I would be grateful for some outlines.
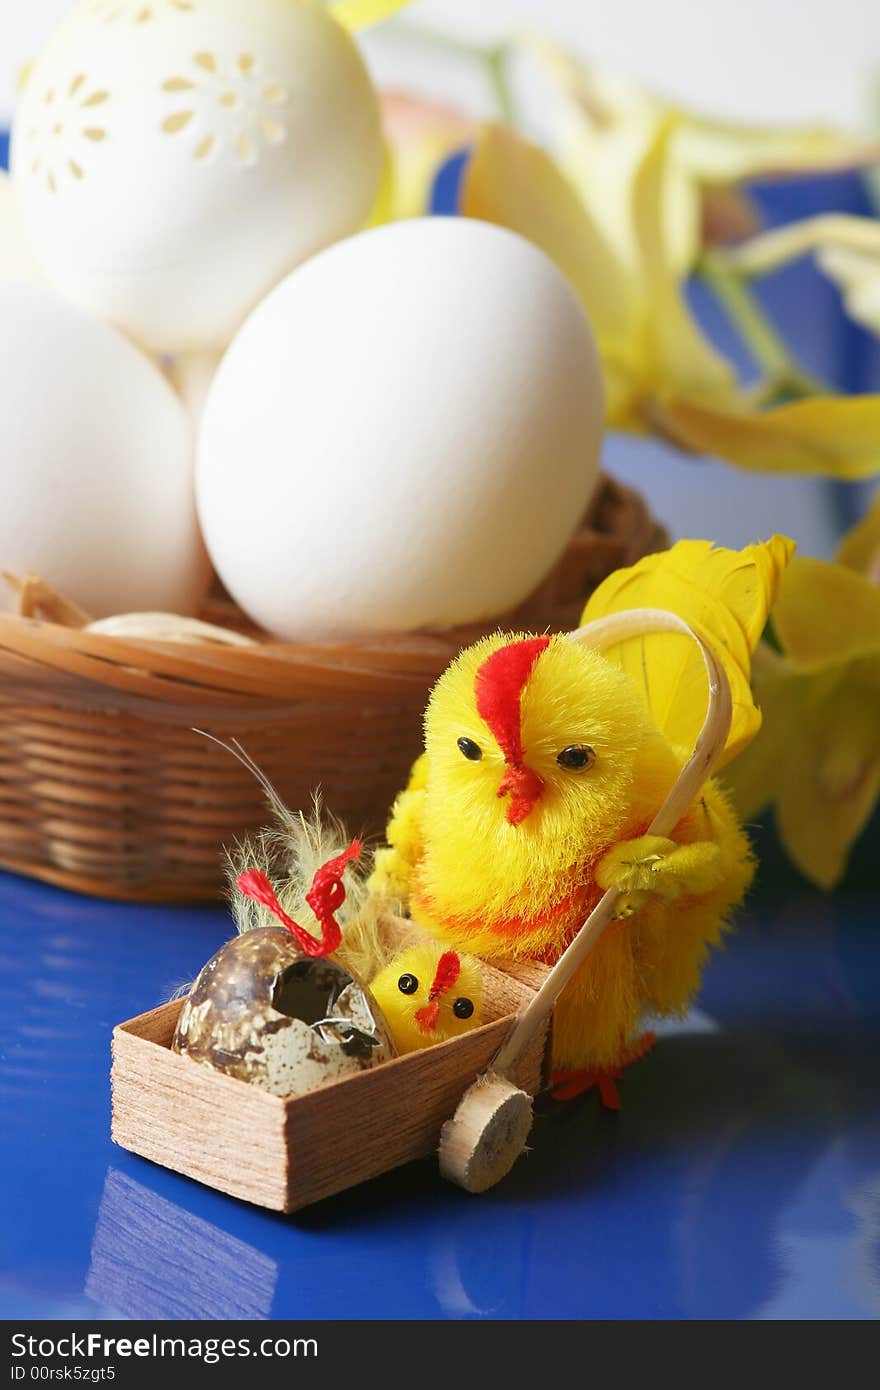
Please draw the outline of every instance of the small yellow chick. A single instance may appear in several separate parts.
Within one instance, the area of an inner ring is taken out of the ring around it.
[[[479,963],[471,957],[445,949],[441,943],[426,941],[406,948],[371,981],[370,990],[382,1010],[399,1051],[405,1053],[447,1041],[480,1025],[482,1010],[482,981]]]
[[[685,636],[635,637],[602,654],[561,637],[496,634],[465,650],[438,680],[425,713],[426,749],[392,812],[385,849],[376,856],[371,888],[403,899],[421,930],[487,960],[523,956],[553,965],[607,888],[619,889],[617,920],[603,936],[564,993],[555,1011],[553,1061],[567,1094],[597,1083],[607,1104],[616,1104],[615,1077],[645,1049],[640,1040],[645,1015],[679,1013],[688,1008],[710,947],[717,943],[754,874],[748,841],[718,782],[710,780],[668,837],[645,833],[691,751],[706,709],[706,681],[699,656]],[[586,609],[584,621],[628,608],[657,607],[677,612],[709,638],[729,674],[735,708],[726,756],[748,743],[761,721],[749,691],[749,663],[792,545],[777,538],[739,552],[713,549],[707,542],[684,542],[604,581]]]

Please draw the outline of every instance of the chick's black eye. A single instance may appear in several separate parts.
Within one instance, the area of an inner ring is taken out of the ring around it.
[[[453,1012],[456,1017],[460,1019],[466,1019],[472,1016],[474,1011],[474,1004],[468,997],[460,997],[453,1003]]]
[[[398,980],[398,988],[400,992],[406,995],[412,995],[417,991],[419,984],[417,977],[409,973],[405,973],[400,976]]]
[[[482,757],[482,749],[472,740],[464,736],[457,739],[457,746],[465,758],[472,761],[479,761]]]
[[[586,745],[570,745],[563,749],[557,756],[558,765],[569,770],[582,770],[592,765],[595,760],[595,754],[593,749]]]

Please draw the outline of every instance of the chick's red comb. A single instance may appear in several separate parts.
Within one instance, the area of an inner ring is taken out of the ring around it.
[[[342,934],[334,915],[345,901],[346,892],[342,877],[346,866],[360,857],[362,846],[360,841],[354,840],[343,852],[319,867],[313,878],[311,887],[305,899],[322,928],[321,938],[317,938],[296,923],[282,908],[267,876],[261,871],[255,869],[242,872],[236,879],[237,888],[247,897],[266,906],[288,931],[293,935],[304,954],[315,958],[329,954],[338,949]]]
[[[460,959],[456,952],[451,950],[443,953],[439,959],[428,997],[429,1002],[416,1011],[415,1018],[421,1032],[429,1033],[435,1028],[439,1017],[440,997],[453,988],[459,978],[461,966]]]
[[[433,1001],[439,998],[456,984],[460,974],[460,958],[456,952],[451,950],[445,952],[441,955],[429,993],[429,1000]]]
[[[549,635],[515,641],[499,648],[483,662],[476,673],[475,688],[477,711],[492,732],[507,762],[517,765],[522,762],[523,754],[521,739],[521,694],[535,664],[550,642]]]
[[[521,727],[521,695],[535,664],[550,642],[549,636],[517,640],[499,648],[484,661],[477,671],[475,685],[477,711],[492,732],[508,766],[508,770],[498,790],[498,797],[511,796],[506,819],[516,826],[528,815],[544,786],[542,778],[524,764]]]

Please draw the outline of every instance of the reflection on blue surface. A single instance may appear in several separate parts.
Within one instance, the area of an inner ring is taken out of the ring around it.
[[[474,1199],[445,1184],[427,1159],[286,1219],[251,1208],[114,1148],[109,1139],[109,1040],[112,1024],[153,1004],[197,970],[229,931],[222,911],[155,909],[94,902],[0,875],[2,1104],[0,1313],[68,1317],[334,1317],[343,1312],[374,1318],[719,1317],[871,1317],[880,1313],[880,1117],[876,1081],[880,1011],[880,943],[869,898],[823,902],[810,892],[757,909],[711,966],[692,1032],[686,1023],[627,1075],[621,1115],[600,1114],[592,1098],[565,1108],[542,1102],[532,1152],[499,1189]]]
[[[270,1256],[160,1195],[113,1166],[107,1172],[96,1224],[85,1291],[99,1306],[112,1306],[128,1317],[154,1319],[269,1319],[277,1285],[278,1265]]]

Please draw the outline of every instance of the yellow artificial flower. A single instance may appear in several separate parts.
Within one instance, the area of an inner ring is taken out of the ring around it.
[[[747,396],[734,400],[728,409],[708,408],[701,401],[680,398],[667,400],[659,414],[668,434],[679,446],[692,452],[717,456],[748,470],[819,475],[842,481],[855,481],[868,478],[880,471],[880,397],[872,394],[853,396],[815,396],[765,410],[749,408]]]
[[[412,0],[331,0],[328,8],[334,19],[349,31],[356,31],[370,27],[390,18],[409,4]]]
[[[445,162],[458,151],[467,147],[476,130],[476,122],[456,108],[429,101],[401,91],[387,90],[379,93],[386,141],[389,152],[389,183],[380,213],[373,220],[390,221],[425,215],[430,209],[431,195],[436,175]]]
[[[880,492],[878,492],[871,507],[862,520],[847,533],[838,548],[837,559],[839,563],[864,575],[871,583],[880,589]]]
[[[771,619],[781,652],[762,645],[755,654],[752,688],[763,715],[762,729],[754,742],[725,773],[741,815],[748,819],[772,804],[781,839],[789,855],[806,877],[821,887],[832,888],[843,876],[850,848],[868,820],[880,795],[880,504],[842,543],[836,563],[795,557],[784,577]]]
[[[744,274],[752,276],[764,274],[807,254],[815,254],[819,266],[839,286],[849,315],[880,337],[880,223],[870,218],[839,214],[824,214],[772,230],[754,238],[726,255],[725,259],[729,265]]]
[[[796,546],[789,538],[777,535],[737,551],[712,545],[708,540],[684,539],[665,551],[647,556],[632,566],[614,571],[591,595],[582,614],[581,624],[632,608],[666,608],[685,620],[714,650],[725,671],[731,688],[733,712],[721,766],[750,744],[762,724],[750,685],[751,661]],[[656,725],[674,747],[690,751],[701,728],[706,706],[706,675],[702,657],[688,638],[672,632],[623,639],[605,653],[625,670],[640,690]]]
[[[615,218],[630,225],[631,236],[611,238],[592,207],[587,205],[548,154],[507,127],[495,125],[483,128],[464,177],[461,204],[464,214],[510,227],[542,247],[569,278],[580,297],[597,336],[606,378],[609,423],[642,432],[650,427],[650,406],[682,381],[699,398],[727,402],[735,383],[729,364],[706,340],[688,311],[677,280],[665,262],[659,230],[660,206],[666,163],[666,131],[655,140],[636,166],[621,166],[609,171],[603,202],[605,226]]]
[[[681,280],[671,257],[664,222],[672,148],[681,120],[668,115],[636,159],[609,161],[588,202],[546,151],[503,126],[483,128],[463,180],[462,212],[509,227],[541,246],[565,273],[579,295],[596,334],[605,375],[608,423],[613,427],[658,434],[689,451],[712,453],[744,468],[788,472],[811,472],[848,480],[866,477],[880,469],[880,396],[845,398],[822,396],[762,410],[760,392],[742,390],[731,365],[707,340],[689,310]],[[611,226],[630,230],[612,235]]]
[[[597,69],[576,58],[545,37],[525,36],[516,45],[530,53],[550,78],[561,98],[555,120],[551,120],[550,150],[587,205],[595,210],[612,240],[630,237],[629,220],[618,207],[604,205],[608,181],[634,167],[669,117],[674,119],[663,199],[661,223],[668,264],[680,275],[693,269],[705,244],[739,239],[743,233],[756,230],[756,213],[737,186],[748,180],[774,175],[856,168],[880,161],[880,142],[842,134],[829,129],[752,126],[719,121],[670,105],[635,83]]]

